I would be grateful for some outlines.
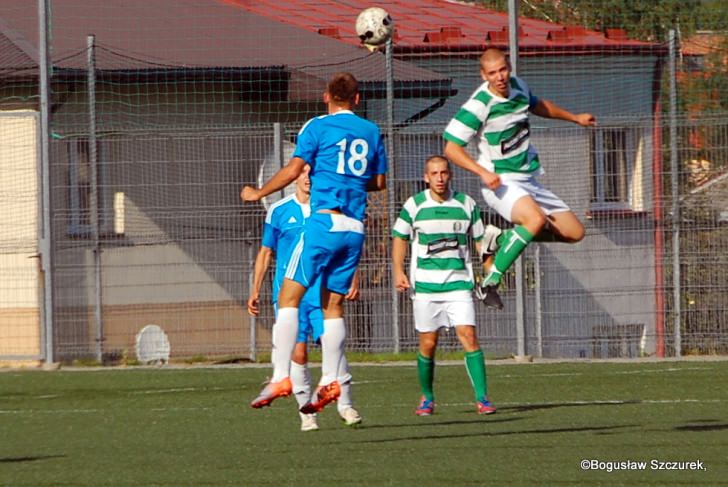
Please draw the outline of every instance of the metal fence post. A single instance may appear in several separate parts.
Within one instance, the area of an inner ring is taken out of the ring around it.
[[[255,316],[248,315],[249,321],[250,344],[249,345],[249,359],[253,362],[257,362],[257,320]],[[247,271],[249,277],[248,282],[248,294],[249,296],[253,288],[254,278],[255,254],[253,241],[249,231],[248,233],[247,244],[248,248],[247,252],[248,264],[251,268]],[[245,307],[246,299],[243,295],[244,308]]]
[[[284,133],[282,124],[278,122],[273,123],[274,147],[274,158],[276,166],[275,167],[271,174],[274,174],[286,165],[287,161],[284,160],[284,148],[283,143]],[[279,195],[279,199],[285,198],[285,188],[280,190]],[[261,181],[262,185],[265,181]]]
[[[517,359],[524,360],[528,360],[527,351],[526,316],[526,293],[524,283],[525,279],[524,264],[523,265],[524,257],[522,254],[516,261],[515,265],[516,295],[516,317]],[[518,53],[519,49],[518,38],[518,0],[508,0],[509,20],[509,56],[513,75],[517,77],[518,69]]]
[[[49,62],[49,49],[50,27],[48,15],[50,11],[49,0],[38,0],[39,46],[40,137],[42,201],[42,229],[39,241],[40,260],[43,277],[42,335],[43,355],[46,364],[54,363],[54,334],[53,291],[52,222],[50,188],[50,158],[49,149],[50,127],[50,84],[51,66]]]
[[[394,85],[393,62],[393,41],[391,37],[386,41],[385,61],[386,59],[386,84],[387,140],[387,152],[389,164],[389,171],[390,177],[387,186],[387,193],[389,212],[389,228],[393,228],[396,218],[396,214],[395,201],[396,195],[393,183],[396,178],[395,163],[394,120]],[[390,286],[392,299],[392,323],[393,345],[393,353],[400,353],[399,295],[398,291],[392,286]]]
[[[677,92],[676,69],[676,30],[670,30],[668,35],[669,53],[669,87],[670,109],[670,156],[672,211],[672,253],[673,275],[673,290],[674,312],[673,316],[674,336],[674,353],[676,357],[681,357],[681,303],[680,236],[680,223],[679,176],[677,138]]]
[[[95,42],[95,35],[87,35],[87,73],[88,119],[89,126],[88,139],[88,152],[90,175],[90,219],[93,243],[94,281],[94,292],[96,358],[98,362],[102,362],[103,352],[102,293],[102,268],[101,251],[99,237],[99,225],[100,221],[99,210],[99,191],[98,186],[99,178],[96,130],[96,108],[95,87],[96,83]]]
[[[536,356],[543,357],[543,331],[542,308],[542,287],[540,270],[541,256],[541,245],[537,243],[534,247],[534,295],[535,334],[536,344]]]

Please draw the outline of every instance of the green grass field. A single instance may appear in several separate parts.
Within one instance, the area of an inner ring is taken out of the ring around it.
[[[461,365],[439,366],[436,374],[437,414],[422,419],[412,414],[419,395],[414,366],[355,366],[355,399],[365,421],[357,430],[345,427],[332,406],[321,414],[319,431],[301,433],[294,399],[281,399],[265,410],[251,410],[246,404],[257,392],[268,369],[242,367],[18,372],[0,372],[0,486],[128,486],[231,485],[248,486],[311,485],[322,486],[609,485],[728,485],[728,361],[688,362],[673,362],[492,365],[488,368],[491,398],[500,410],[487,418],[476,415],[467,377]],[[645,470],[582,470],[581,460],[608,462],[645,461]],[[704,470],[653,470],[650,461],[702,461]]]

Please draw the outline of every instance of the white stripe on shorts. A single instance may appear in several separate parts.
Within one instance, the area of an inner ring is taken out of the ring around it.
[[[302,252],[304,243],[304,233],[301,233],[299,240],[295,246],[292,252],[288,262],[286,270],[285,277],[292,280],[294,278],[297,266],[298,266]]]

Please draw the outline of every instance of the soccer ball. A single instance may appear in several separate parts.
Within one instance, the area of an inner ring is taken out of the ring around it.
[[[370,7],[362,11],[358,16],[356,22],[356,32],[362,43],[369,46],[378,46],[383,44],[392,36],[394,29],[394,22],[388,12],[382,8],[378,7]]]

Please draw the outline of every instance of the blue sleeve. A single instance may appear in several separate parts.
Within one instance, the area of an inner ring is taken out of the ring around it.
[[[531,92],[529,90],[529,109],[533,109],[538,103],[539,102],[539,98]]]
[[[296,148],[292,156],[293,157],[298,157],[302,159],[307,163],[311,165],[315,162],[316,155],[318,147],[318,144],[315,131],[312,127],[313,118],[302,127],[298,135],[296,143]]]
[[[531,91],[529,85],[523,80],[517,77],[517,79],[523,90],[527,94],[529,102],[529,109],[533,109],[539,102],[539,98]]]
[[[271,224],[265,223],[264,225],[262,238],[261,245],[269,248],[275,250],[277,246],[279,234],[278,230]]]

